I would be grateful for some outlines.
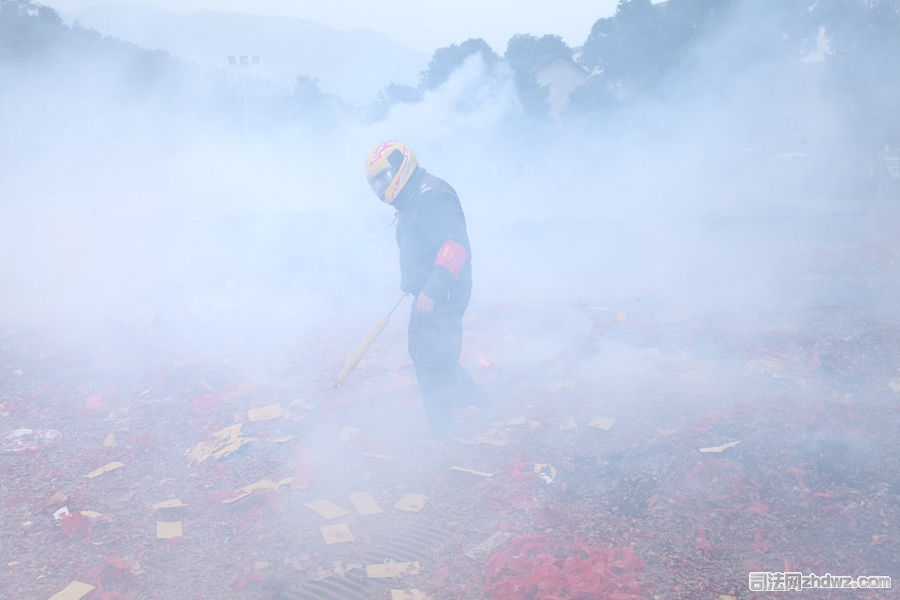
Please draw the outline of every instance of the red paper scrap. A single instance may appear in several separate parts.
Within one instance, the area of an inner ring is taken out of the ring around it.
[[[316,457],[316,453],[315,449],[309,448],[302,448],[298,455],[295,471],[293,475],[292,487],[298,489],[307,489],[314,471]]]

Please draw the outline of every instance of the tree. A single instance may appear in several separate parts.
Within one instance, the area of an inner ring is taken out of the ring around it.
[[[658,81],[664,70],[669,49],[661,44],[661,23],[657,8],[648,0],[620,0],[615,17],[616,25],[616,46],[608,64],[608,75],[623,82],[631,82],[642,88],[647,88]]]
[[[51,8],[25,0],[0,0],[0,57],[22,57],[35,54],[45,49],[58,39],[65,35],[68,31],[59,15]]]
[[[672,48],[667,36],[662,15],[663,5],[656,6],[649,0],[619,0],[615,15],[595,22],[585,43],[581,58],[581,63],[595,74],[588,81],[573,93],[571,101],[573,110],[591,112],[615,106],[635,95],[649,93],[661,82],[672,59]]]
[[[391,83],[380,93],[378,98],[369,111],[369,116],[371,119],[378,120],[385,117],[391,106],[401,103],[415,103],[421,101],[422,97],[422,91],[418,88],[412,86],[394,83]]]
[[[516,34],[509,40],[504,58],[514,72],[529,73],[533,74],[545,66],[557,60],[571,60],[572,54],[571,48],[557,35],[546,35],[539,38],[529,34]]]
[[[900,89],[900,0],[889,0],[867,3],[830,0],[824,3],[822,18],[834,54],[826,63],[826,83],[844,120],[866,144],[879,147],[886,143],[897,144],[900,137],[900,113],[897,108]]]
[[[569,114],[580,115],[609,112],[623,104],[619,92],[614,85],[600,72],[589,77],[584,83],[572,91],[569,101]]]
[[[541,69],[559,60],[572,61],[572,51],[558,35],[546,35],[540,38],[526,34],[518,34],[509,39],[504,59],[513,71],[516,90],[520,102],[526,114],[539,117],[546,116],[549,108],[548,90],[538,83],[537,76]]]
[[[487,66],[494,66],[501,60],[485,41],[479,38],[474,38],[466,41],[459,45],[452,45],[448,47],[437,48],[426,71],[421,74],[420,89],[426,91],[435,89],[442,85],[459,66],[470,56],[480,53]]]
[[[613,38],[615,26],[615,20],[611,17],[598,19],[592,27],[583,47],[581,58],[583,64],[590,69],[599,70],[605,68],[605,64],[613,45]]]
[[[591,70],[603,70],[607,77],[620,83],[642,88],[646,88],[657,82],[664,71],[671,49],[664,43],[662,23],[658,6],[654,6],[650,0],[619,0],[615,16],[596,21],[583,48],[582,63]]]
[[[314,110],[320,107],[322,103],[322,96],[317,79],[302,75],[298,75],[295,79],[294,88],[290,98],[290,103],[296,108],[302,111]]]

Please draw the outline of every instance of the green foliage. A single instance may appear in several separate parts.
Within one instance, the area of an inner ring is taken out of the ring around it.
[[[900,0],[883,0],[865,5],[838,0],[822,1],[824,13],[827,17],[833,55],[828,62],[827,81],[828,89],[839,103],[844,120],[861,135],[872,139],[877,146],[900,143],[900,112],[897,107],[900,102]]]
[[[661,4],[648,0],[619,0],[615,15],[595,21],[578,60],[591,75],[569,98],[569,115],[582,117],[607,114],[645,100],[665,102],[676,97],[686,101],[705,90],[730,90],[756,69],[767,69],[789,82],[796,72],[810,73],[802,59],[814,49],[820,31],[826,32],[830,54],[816,69],[817,82],[840,121],[869,139],[900,137],[900,116],[896,108],[900,92],[900,0],[722,0],[669,0]],[[150,51],[79,28],[67,26],[53,9],[28,0],[0,0],[0,65],[13,67],[0,70],[0,91],[31,85],[51,101],[92,94],[106,102],[206,103],[190,110],[233,113],[241,98],[241,89],[231,80],[198,70],[159,51]],[[426,92],[439,88],[470,56],[480,55],[488,68],[488,77],[505,84],[509,72],[520,102],[527,116],[540,120],[548,114],[548,90],[539,84],[538,74],[556,61],[572,61],[572,49],[558,36],[515,35],[511,38],[501,59],[482,38],[437,49],[417,86],[391,84],[380,95],[369,116],[382,119],[393,104],[420,102]],[[338,102],[320,92],[317,81],[300,75],[293,90],[271,100],[279,117],[300,119],[333,113]],[[466,97],[477,107],[483,96],[473,93]],[[250,94],[259,89],[255,81]]]
[[[673,45],[666,29],[660,6],[653,5],[650,0],[620,0],[614,17],[599,20],[593,27],[584,47],[582,61],[590,69],[603,71],[606,77],[621,84],[646,89],[659,82],[673,55]]]
[[[568,45],[558,35],[546,35],[539,38],[529,34],[516,34],[509,40],[504,58],[514,72],[534,75],[542,68],[558,60],[571,60],[572,52]]]
[[[427,91],[436,89],[446,81],[450,76],[466,59],[475,54],[480,54],[487,65],[492,66],[499,62],[500,58],[485,41],[479,38],[473,38],[458,45],[454,44],[450,46],[437,49],[432,58],[426,71],[421,76],[420,89]]]
[[[589,86],[579,92],[577,104],[582,108],[610,106],[610,89],[622,100],[665,92],[667,82],[676,81],[699,62],[720,67],[707,73],[722,84],[757,64],[796,61],[813,48],[820,26],[827,30],[835,55],[842,57],[832,63],[845,62],[844,75],[850,77],[856,67],[869,72],[874,64],[894,63],[898,61],[864,61],[863,55],[875,56],[890,51],[891,42],[900,39],[898,0],[822,0],[811,5],[807,0],[783,0],[764,2],[748,0],[671,0],[655,5],[649,0],[619,0],[615,15],[595,22],[583,48],[582,63],[596,73]]]
[[[38,54],[50,47],[56,38],[62,34],[66,29],[59,15],[51,8],[25,0],[0,0],[0,58],[16,59],[27,58]]]
[[[369,110],[369,118],[373,120],[378,120],[384,118],[392,105],[403,103],[415,103],[421,101],[422,97],[422,90],[412,86],[392,83],[380,93],[378,99]]]
[[[546,35],[540,38],[527,34],[516,34],[509,40],[504,59],[513,71],[516,90],[520,102],[526,114],[532,117],[545,117],[549,109],[549,91],[538,83],[537,76],[541,70],[557,61],[572,61],[572,49],[557,35]]]
[[[295,79],[294,88],[289,100],[291,104],[301,110],[306,110],[318,108],[322,102],[322,96],[317,79],[302,75],[298,75]]]
[[[376,101],[370,108],[368,112],[371,119],[376,120],[384,118],[393,104],[402,103],[413,103],[421,101],[425,92],[434,90],[441,86],[468,58],[474,55],[480,55],[489,68],[493,68],[501,62],[500,58],[485,41],[479,38],[473,38],[466,41],[461,44],[438,48],[434,53],[427,69],[420,74],[420,81],[417,87],[393,83],[383,90]]]
[[[623,104],[620,93],[607,77],[600,74],[594,74],[585,83],[573,90],[569,100],[569,112],[576,114],[593,114],[610,112]]]

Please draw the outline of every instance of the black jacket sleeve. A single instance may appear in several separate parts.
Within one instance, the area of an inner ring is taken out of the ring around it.
[[[434,189],[423,193],[423,202],[427,208],[424,226],[429,233],[429,246],[431,250],[428,257],[430,268],[423,290],[426,295],[435,299],[446,298],[452,286],[458,281],[460,273],[453,274],[446,266],[438,264],[438,254],[448,241],[454,242],[465,251],[465,263],[469,262],[469,246],[465,218],[458,199],[451,187],[446,189]]]

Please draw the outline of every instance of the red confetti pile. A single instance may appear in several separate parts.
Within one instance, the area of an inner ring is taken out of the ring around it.
[[[62,515],[60,522],[62,531],[70,538],[79,537],[89,537],[92,530],[92,524],[89,518],[78,512]]]
[[[489,558],[485,591],[493,600],[580,600],[586,598],[612,600],[640,600],[638,573],[644,568],[643,560],[633,554],[631,547],[606,548],[601,544],[590,548],[577,538],[570,542],[540,536],[531,535],[517,538]]]

